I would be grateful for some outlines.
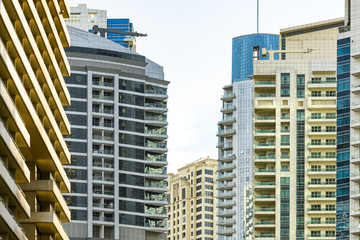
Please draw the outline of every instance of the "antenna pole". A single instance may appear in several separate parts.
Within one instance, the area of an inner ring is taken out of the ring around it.
[[[257,0],[257,33],[259,33],[259,0]]]

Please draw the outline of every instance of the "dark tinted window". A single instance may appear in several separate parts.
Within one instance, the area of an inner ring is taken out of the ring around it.
[[[82,98],[86,99],[87,97],[87,90],[86,88],[82,88],[68,87],[68,88],[71,98]]]
[[[119,89],[128,91],[132,91],[142,93],[144,93],[144,83],[133,81],[121,79],[119,79]]]
[[[144,200],[144,190],[140,189],[136,189],[128,187],[119,187],[119,197],[131,198],[140,199]]]
[[[67,114],[67,116],[71,124],[71,125],[75,125],[86,126],[87,124],[87,116],[85,115],[79,115]]]
[[[144,204],[142,203],[131,201],[121,201],[120,199],[119,204],[119,210],[127,211],[131,212],[135,212],[144,213]]]
[[[85,210],[71,210],[71,219],[74,220],[79,220],[86,221],[87,219],[87,211]]]
[[[122,130],[135,132],[144,133],[144,124],[142,123],[132,121],[120,120],[119,121],[119,130]]]
[[[68,206],[85,207],[87,207],[87,197],[77,196],[64,196],[65,199]]]
[[[64,77],[65,81],[67,84],[71,84],[86,85],[87,79],[87,75],[71,73],[71,76],[69,77]]]
[[[133,148],[119,147],[119,157],[133,158],[137,159],[144,160],[144,150],[137,149]]]
[[[144,226],[144,217],[140,216],[131,215],[127,214],[119,214],[119,223],[122,224],[137,226]]]
[[[71,165],[76,166],[87,166],[87,157],[85,156],[81,156],[71,155]]]
[[[130,118],[141,119],[143,120],[144,118],[144,110],[140,109],[131,108],[119,106],[119,116]]]
[[[134,185],[143,186],[144,184],[144,177],[140,176],[119,173],[119,183],[122,184]]]
[[[86,153],[87,151],[87,143],[85,142],[76,142],[68,141],[66,142],[68,147],[71,152],[73,152]]]
[[[71,101],[71,105],[70,106],[66,106],[64,107],[65,111],[70,111],[83,112],[87,112],[87,107],[86,109],[87,102]]]
[[[87,193],[87,183],[81,183],[75,182],[71,182],[71,193]]]
[[[144,106],[144,98],[143,96],[139,96],[130,94],[123,93],[119,93],[119,103],[129,104],[131,105]]]
[[[87,170],[79,169],[67,169],[69,168],[65,169],[66,172],[68,177],[71,179],[80,180],[86,180],[87,178]]]
[[[119,143],[132,145],[139,146],[144,146],[144,137],[142,136],[133,135],[121,133],[119,133]]]
[[[119,160],[119,170],[135,172],[142,173],[144,173],[144,164],[142,163],[135,162],[131,161],[127,161]]]

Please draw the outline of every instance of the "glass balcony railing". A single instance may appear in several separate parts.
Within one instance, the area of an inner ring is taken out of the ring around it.
[[[166,107],[166,104],[160,103],[145,103],[145,104],[144,106],[148,108],[157,108],[166,109],[167,105]]]
[[[167,221],[165,220],[156,221],[154,220],[150,220],[146,219],[145,222],[145,227],[156,228],[167,228]]]
[[[275,208],[265,207],[263,208],[257,208],[256,207],[255,212],[274,212],[275,210]]]
[[[262,116],[258,116],[260,117],[255,117],[255,120],[275,120],[275,116],[268,116],[270,117]]]
[[[334,207],[333,209],[329,208],[308,208],[308,211],[336,211],[336,210]]]
[[[145,156],[145,160],[148,161],[162,162],[166,162],[167,160],[167,156],[165,155],[156,155],[148,154]]]
[[[110,87],[114,87],[114,84],[110,82],[104,82],[96,81],[92,81],[92,84],[96,86],[103,86]]]
[[[235,187],[235,182],[225,182],[221,183],[222,182],[218,183],[218,188],[233,187]]]
[[[332,83],[336,83],[336,78],[327,78],[324,80],[311,80],[307,82],[310,84],[321,84]]]
[[[114,137],[108,136],[94,135],[93,134],[92,138],[98,140],[113,141],[114,141]]]
[[[154,201],[167,202],[167,198],[165,194],[148,194],[148,192],[145,196],[145,200],[152,201]]]
[[[267,233],[265,234],[261,234],[255,235],[255,238],[275,238],[275,234]]]
[[[274,173],[275,171],[275,169],[271,168],[267,169],[256,169],[255,172],[264,173]]]
[[[334,221],[308,221],[308,224],[336,224],[336,223],[335,219]]]
[[[255,146],[265,146],[263,147],[271,146],[275,146],[275,143],[271,142],[267,142],[269,143],[256,143]]]
[[[309,184],[307,185],[334,185],[337,183],[335,182],[317,182],[313,181],[312,183],[311,181],[307,183]]]
[[[327,116],[311,116],[307,118],[310,119],[315,119],[313,120],[320,119],[336,119],[336,116],[334,115],[331,115]]]
[[[275,195],[257,195],[256,194],[255,199],[275,199]]]
[[[255,97],[276,97],[276,94],[255,94]]]
[[[234,98],[235,97],[235,93],[226,93],[220,97],[222,98],[220,99]]]
[[[157,89],[155,90],[146,89],[145,92],[145,94],[160,95],[166,96],[167,94],[167,92],[162,90]]]
[[[255,85],[274,85],[277,83],[274,81],[257,81],[256,80]]]
[[[307,157],[310,159],[326,159],[331,158],[329,159],[333,158],[331,159],[336,159],[336,156],[334,155],[324,155],[326,156],[318,155],[311,155]]]
[[[275,221],[265,220],[261,220],[263,221],[255,221],[255,225],[274,225],[275,223]]]
[[[167,182],[160,181],[158,182],[151,182],[145,181],[145,187],[160,188],[165,188],[169,187],[167,186]]]
[[[307,131],[310,133],[321,133],[325,132],[332,133],[336,133],[336,129],[327,129],[313,130],[311,130],[311,129]]]
[[[312,142],[307,144],[309,145],[307,146],[313,146],[320,145],[318,146],[323,145],[336,145],[336,142]]]
[[[151,129],[145,128],[145,134],[154,135],[165,135],[167,134],[167,130],[164,128],[155,129]]]
[[[145,206],[145,214],[158,215],[163,215],[167,213],[166,210],[166,208],[162,207],[157,208],[151,207],[149,207]]]
[[[145,147],[152,148],[161,148],[165,149],[166,147],[166,142],[146,142],[145,145]]]
[[[336,236],[335,232],[334,234],[308,234],[308,238],[325,238],[336,237]]]
[[[269,160],[276,159],[275,156],[256,156],[255,159],[258,160],[264,160],[271,159]]]
[[[146,174],[157,175],[166,175],[167,173],[167,169],[165,168],[154,168],[148,167],[146,166],[144,171]]]
[[[255,130],[255,133],[275,133],[275,129],[268,129],[264,130],[260,129],[261,130]]]
[[[256,181],[255,186],[273,186],[277,183],[273,182],[257,182]]]
[[[106,96],[96,95],[92,95],[93,99],[109,100],[113,101],[114,100],[114,96]]]
[[[308,195],[308,198],[334,198],[337,196],[334,194],[330,194],[326,195]]]
[[[235,108],[235,106],[231,104],[227,105],[226,105],[221,108],[221,111],[232,110],[236,109]]]
[[[145,115],[144,120],[149,121],[164,122],[168,121],[167,120],[167,119],[166,115],[162,115],[158,116],[146,116]]]
[[[323,169],[319,168],[321,169],[315,168],[313,169],[308,169],[308,172],[336,172],[336,169],[334,168],[329,168]]]

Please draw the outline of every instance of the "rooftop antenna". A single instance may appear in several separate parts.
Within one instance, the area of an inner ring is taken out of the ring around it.
[[[259,0],[257,0],[257,33],[259,33]]]

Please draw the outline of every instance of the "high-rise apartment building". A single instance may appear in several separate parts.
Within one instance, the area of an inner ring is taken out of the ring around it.
[[[167,226],[166,222],[167,162],[167,86],[169,82],[164,80],[163,68],[143,56],[107,39],[75,28],[68,27],[71,40],[71,47],[66,49],[71,68],[71,76],[65,79],[71,96],[71,105],[65,109],[71,123],[72,133],[66,141],[72,153],[72,166],[65,166],[72,186],[72,193],[64,195],[71,211],[73,222],[65,225],[71,239],[97,238],[137,240],[166,239]]]
[[[253,86],[251,78],[253,73],[252,61],[255,56],[261,59],[268,59],[268,57],[256,56],[253,55],[253,49],[269,48],[275,50],[277,47],[279,36],[270,34],[252,34],[237,37],[233,39],[232,68],[232,84],[228,85],[224,87],[224,95],[220,98],[223,102],[222,114],[222,118],[219,123],[218,144],[219,151],[218,188],[218,196],[222,195],[226,192],[235,192],[234,196],[230,195],[225,199],[219,199],[218,210],[219,223],[224,221],[233,222],[233,224],[227,224],[219,225],[218,233],[220,239],[251,239],[252,235],[252,180],[253,176],[252,169],[252,161],[253,111]]]
[[[190,163],[179,169],[177,174],[169,174],[168,180],[169,184],[168,201],[168,234],[167,239],[170,240],[184,239],[189,240],[214,240],[218,239],[216,235],[217,228],[215,211],[217,202],[216,196],[214,194],[217,184],[216,178],[218,165],[216,159],[204,158]],[[232,191],[227,191],[217,197],[222,199],[226,199],[236,194]],[[224,225],[233,223],[226,220],[218,223]]]
[[[254,60],[253,84],[254,94],[254,182],[253,186],[254,204],[254,238],[259,239],[323,239],[336,239],[336,155],[337,143],[336,136],[337,126],[336,122],[337,108],[336,60],[337,54],[336,50],[338,29],[344,23],[343,19],[334,19],[285,29],[281,30],[281,60]],[[274,52],[269,50],[268,55],[272,56]]]
[[[76,7],[70,7],[70,18],[66,20],[66,24],[73,27],[87,31],[92,32],[92,27],[97,24],[101,28],[107,28],[113,30],[117,30],[127,32],[134,32],[133,22],[132,24],[129,19],[125,18],[117,19],[107,19],[107,10],[91,9],[87,8],[87,4],[80,4]],[[136,50],[136,42],[135,37],[128,35],[113,33],[106,33],[106,38],[111,40],[121,45],[134,51]]]
[[[345,0],[345,22],[344,27],[339,28],[339,32],[337,46],[337,75],[338,95],[337,100],[338,104],[337,117],[338,132],[337,141],[337,240],[354,239],[359,239],[360,231],[359,223],[360,209],[359,205],[360,195],[359,191],[360,169],[359,133],[360,113],[360,90],[359,86],[360,82],[359,60],[360,56],[360,44],[358,27],[360,27],[359,12],[360,2],[352,0]]]
[[[69,64],[63,47],[68,47],[70,42],[68,33],[63,18],[70,16],[66,0],[52,0],[50,1],[0,1],[0,134],[0,239],[9,240],[15,239],[22,240],[49,239],[67,240],[68,236],[61,223],[70,221],[70,212],[61,193],[70,192],[70,184],[62,164],[70,164],[70,153],[62,135],[70,134],[70,125],[62,105],[70,105],[70,96],[62,76],[68,76],[70,72]]]

